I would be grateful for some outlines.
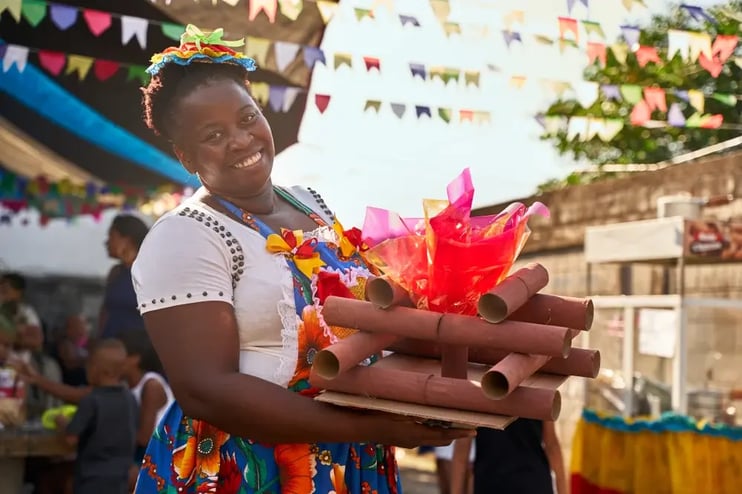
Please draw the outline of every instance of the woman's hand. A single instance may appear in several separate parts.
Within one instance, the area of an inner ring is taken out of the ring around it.
[[[37,369],[31,364],[17,358],[14,358],[8,361],[8,365],[14,369],[18,375],[19,378],[31,386],[35,384],[40,380],[41,375]]]
[[[474,437],[476,433],[475,429],[449,428],[429,425],[422,423],[416,418],[393,414],[383,413],[376,413],[359,417],[359,426],[368,428],[367,432],[372,442],[381,444],[398,446],[406,448],[413,448],[423,445],[436,446],[445,446],[457,439]]]

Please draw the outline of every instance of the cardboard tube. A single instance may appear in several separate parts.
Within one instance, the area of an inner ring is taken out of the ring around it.
[[[480,315],[487,321],[491,323],[498,323],[504,320],[512,313],[524,304],[534,295],[548,284],[549,278],[547,270],[539,264],[532,263],[511,274],[490,291],[480,297],[477,308]]]
[[[468,347],[459,345],[442,345],[441,358],[441,376],[462,379],[467,379],[468,359]]]
[[[601,359],[599,350],[576,348],[572,348],[569,355],[565,358],[553,358],[544,364],[539,371],[560,375],[594,378],[599,374]],[[405,355],[430,358],[440,358],[441,352],[439,343],[431,342],[417,339],[403,338],[388,347],[388,350]],[[469,347],[469,362],[493,365],[507,356],[510,352],[497,349]]]
[[[594,315],[594,307],[591,299],[567,297],[545,294],[536,294],[527,301],[524,305],[508,316],[508,319],[539,324],[547,324],[581,330],[589,330],[592,326]]]
[[[551,357],[540,355],[530,355],[519,353],[510,353],[497,363],[488,371],[484,375],[481,382],[482,390],[487,397],[491,399],[502,399],[516,389],[521,383],[525,379],[533,374],[549,361]]]
[[[412,372],[374,365],[355,367],[330,380],[324,379],[313,368],[310,374],[310,384],[318,388],[352,394],[445,408],[453,410],[466,410],[499,415],[515,416],[540,420],[557,420],[561,406],[561,397],[558,390],[540,388],[520,387],[502,400],[491,400],[484,396],[478,383],[469,380],[443,377],[421,372]]]
[[[367,281],[365,292],[366,299],[377,307],[384,309],[397,305],[403,306],[412,307],[413,303],[407,291],[397,283],[384,276],[381,276]]]
[[[400,338],[392,334],[357,332],[322,350],[315,355],[312,366],[320,376],[326,379],[334,379],[339,374],[357,365],[369,357],[382,351]]]
[[[328,324],[364,331],[395,334],[401,337],[415,338],[443,343],[473,347],[488,347],[515,352],[563,357],[568,355],[571,344],[569,329],[554,326],[512,321],[505,321],[497,325],[492,325],[474,316],[435,313],[430,311],[401,307],[393,307],[384,310],[376,308],[370,302],[331,296],[326,299],[322,314]]]

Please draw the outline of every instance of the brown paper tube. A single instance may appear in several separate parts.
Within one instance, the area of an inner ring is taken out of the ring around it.
[[[321,378],[313,368],[310,374],[310,383],[318,388],[352,394],[445,408],[474,411],[485,413],[528,418],[539,420],[557,420],[560,411],[561,399],[558,390],[526,387],[520,387],[502,400],[491,400],[484,396],[478,383],[463,379],[448,378],[426,373],[409,372],[391,368],[381,368],[376,365],[355,367],[330,380]]]
[[[538,264],[532,263],[516,271],[487,293],[481,296],[478,302],[478,312],[485,320],[491,323],[498,323],[504,320],[512,313],[548,284],[549,276],[545,268]]]
[[[497,363],[488,371],[483,375],[481,383],[483,392],[489,399],[502,399],[516,389],[521,383],[525,379],[540,369],[551,357],[540,355],[530,355],[518,353],[510,353]]]
[[[312,365],[320,376],[326,379],[334,379],[339,374],[357,365],[369,357],[382,351],[400,338],[392,334],[357,332],[318,352],[315,356]]]
[[[396,305],[412,307],[413,304],[408,292],[402,287],[393,281],[384,276],[370,279],[366,284],[365,293],[366,299],[379,308],[385,309]]]
[[[536,294],[527,301],[524,305],[508,316],[508,319],[539,324],[546,324],[582,330],[589,330],[592,326],[594,315],[594,306],[590,299],[567,297],[545,294]]]
[[[599,350],[576,348],[572,348],[568,357],[564,358],[553,358],[544,364],[540,371],[560,375],[594,378],[599,374],[601,359]],[[441,354],[440,345],[436,343],[417,339],[403,338],[389,346],[388,350],[405,355],[432,358],[440,358]],[[482,364],[493,365],[507,356],[510,352],[497,349],[469,347],[469,361]]]
[[[399,336],[464,346],[497,348],[511,352],[515,352],[563,357],[567,355],[572,344],[568,328],[513,321],[505,321],[497,325],[490,324],[477,317],[454,314],[442,314],[429,311],[402,307],[393,307],[384,310],[376,308],[370,302],[331,296],[326,299],[322,314],[328,324],[370,332],[391,333]]]
[[[467,379],[468,359],[468,347],[457,345],[442,345],[441,358],[441,376],[462,379]]]

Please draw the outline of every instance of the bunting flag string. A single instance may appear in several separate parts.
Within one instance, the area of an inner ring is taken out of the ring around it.
[[[146,66],[90,57],[63,52],[37,49],[19,45],[0,45],[0,57],[2,61],[2,71],[6,72],[14,67],[20,72],[24,71],[31,53],[36,54],[40,66],[52,75],[56,76],[65,75],[76,75],[80,81],[85,80],[91,72],[97,80],[103,82],[109,79],[121,71],[126,72],[126,81],[136,81],[143,85],[148,84],[149,76],[145,70]],[[262,105],[270,107],[274,113],[286,113],[290,111],[298,95],[307,90],[302,87],[274,85],[261,82],[251,82],[251,92],[256,101]]]

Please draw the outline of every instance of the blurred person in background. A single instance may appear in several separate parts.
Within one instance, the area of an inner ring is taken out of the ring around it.
[[[19,333],[27,326],[42,328],[41,321],[36,312],[25,300],[26,280],[22,275],[15,273],[6,273],[0,279],[0,313],[5,321],[10,323],[7,328],[11,333],[15,346]]]

